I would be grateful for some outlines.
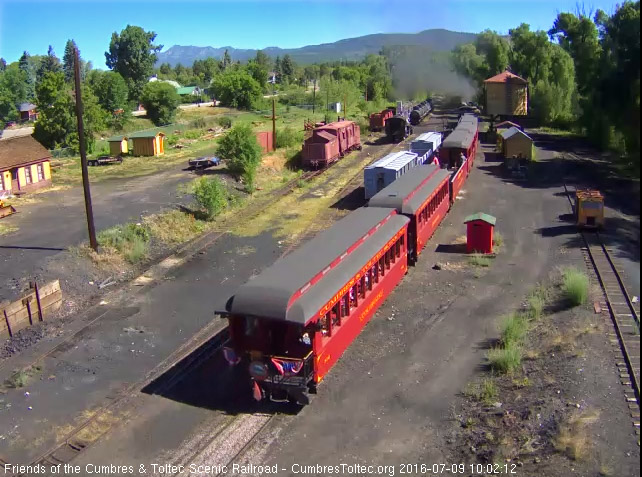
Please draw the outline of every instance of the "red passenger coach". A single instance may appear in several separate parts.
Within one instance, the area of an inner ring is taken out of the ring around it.
[[[361,149],[360,134],[360,127],[353,121],[339,121],[324,125],[314,129],[312,136],[305,141],[303,147],[303,165],[311,167],[324,167],[337,160],[349,152],[355,149]]]
[[[369,202],[369,207],[393,208],[410,219],[408,230],[408,253],[410,260],[414,262],[445,216],[450,208],[449,193],[449,182],[450,172],[432,164],[419,166],[412,169],[412,174],[405,174],[371,198]]]
[[[312,392],[373,315],[407,271],[407,229],[409,220],[392,209],[378,208],[363,208],[356,210],[298,249],[280,260],[244,285],[228,301],[223,316],[229,320],[231,347],[225,349],[226,357],[231,364],[242,363],[248,370],[255,399],[291,400],[306,405],[309,401],[308,392]]]

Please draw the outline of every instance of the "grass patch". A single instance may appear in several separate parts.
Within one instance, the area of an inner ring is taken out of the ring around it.
[[[517,313],[505,318],[501,326],[501,341],[505,348],[513,347],[513,345],[518,346],[521,344],[528,331],[528,321],[524,315]]]
[[[588,300],[589,284],[589,280],[587,275],[583,272],[574,267],[568,267],[562,270],[562,289],[564,297],[571,305],[576,306],[584,304]]]
[[[520,346],[514,344],[507,347],[497,347],[490,349],[487,353],[487,359],[492,369],[503,374],[511,374],[521,365],[522,355],[522,350]]]
[[[118,225],[102,231],[98,234],[97,238],[99,245],[108,249],[114,250],[121,254],[126,261],[133,264],[138,263],[146,257],[148,252],[148,244],[151,238],[149,230],[144,226],[137,224],[130,223],[123,225]]]
[[[40,373],[42,369],[39,365],[34,365],[29,367],[22,370],[17,371],[5,381],[5,387],[16,389],[24,387],[29,383],[32,378]]]
[[[502,234],[498,232],[493,235],[493,243],[494,247],[500,248],[502,247],[504,243],[504,239]]]
[[[0,236],[6,235],[9,234],[18,230],[18,227],[12,225],[6,224],[1,224],[0,222]]]
[[[570,458],[574,460],[582,460],[588,456],[591,446],[591,442],[589,430],[589,426],[597,421],[599,415],[595,412],[584,412],[573,416],[559,425],[557,434],[553,440],[553,445],[558,452],[566,454]]]
[[[205,231],[208,227],[208,223],[196,219],[193,215],[177,210],[172,210],[165,212],[151,215],[143,218],[143,223],[149,230],[152,237],[168,245],[175,245],[187,242]]]
[[[470,398],[472,398],[487,405],[491,405],[496,401],[499,394],[499,390],[493,378],[484,378],[481,382],[473,383],[469,383],[464,391],[464,395]]]
[[[481,268],[485,268],[490,267],[492,262],[491,257],[483,254],[475,253],[468,256],[468,263],[472,266]]]

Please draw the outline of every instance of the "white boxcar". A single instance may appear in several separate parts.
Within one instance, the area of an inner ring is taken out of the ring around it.
[[[418,136],[416,139],[411,142],[410,150],[416,153],[420,156],[423,156],[429,153],[427,157],[425,158],[424,163],[431,163],[433,156],[440,146],[442,142],[442,134],[438,132],[428,132]]]
[[[409,170],[414,167],[420,164],[420,158],[418,154],[410,151],[403,151],[389,154],[366,167],[364,171],[365,198],[369,199]]]

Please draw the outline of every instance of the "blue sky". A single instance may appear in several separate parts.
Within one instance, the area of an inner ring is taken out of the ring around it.
[[[488,28],[504,33],[523,22],[529,23],[533,29],[548,29],[559,11],[575,11],[578,0],[322,0],[260,1],[242,0],[178,1],[156,0],[105,1],[0,0],[0,55],[9,63],[17,60],[25,49],[31,54],[45,54],[50,43],[61,58],[67,38],[75,39],[84,58],[92,61],[96,68],[105,68],[104,53],[108,47],[112,32],[121,30],[129,23],[157,32],[157,42],[167,49],[175,44],[201,46],[232,46],[238,48],[261,48],[272,46],[290,48],[376,33],[393,32],[415,32],[432,28],[443,28],[456,31],[475,32]],[[582,2],[588,10],[602,9],[610,13],[615,7],[615,1],[594,0]]]

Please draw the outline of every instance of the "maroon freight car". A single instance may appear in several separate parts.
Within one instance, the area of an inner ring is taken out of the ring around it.
[[[371,131],[382,131],[385,127],[385,122],[394,115],[394,111],[390,109],[385,109],[379,113],[375,113],[371,114],[369,118],[370,122],[370,127],[369,125]]]
[[[314,129],[312,136],[305,141],[303,147],[303,165],[316,168],[320,167],[324,167],[339,159],[349,152],[355,149],[361,149],[360,134],[360,127],[353,121],[337,121]]]

